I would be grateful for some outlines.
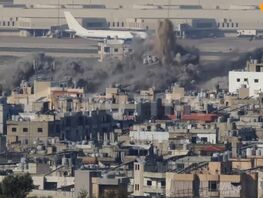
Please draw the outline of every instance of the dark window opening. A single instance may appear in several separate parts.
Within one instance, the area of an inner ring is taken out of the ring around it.
[[[152,186],[152,181],[150,180],[147,181],[147,186]]]
[[[162,182],[161,180],[161,187],[165,187],[166,185],[166,183],[164,179]]]
[[[104,47],[104,52],[109,53],[110,51],[110,47]]]
[[[43,128],[39,128],[37,129],[38,133],[42,133],[43,132]]]
[[[23,132],[28,132],[28,128],[23,128]]]
[[[208,184],[208,190],[211,192],[217,191],[217,182],[215,181],[209,181]]]

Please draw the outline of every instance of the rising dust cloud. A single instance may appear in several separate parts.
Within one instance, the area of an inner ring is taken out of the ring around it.
[[[196,84],[204,84],[208,82],[216,83],[227,76],[229,70],[242,68],[245,64],[245,61],[250,57],[260,60],[263,54],[261,49],[255,51],[242,56],[236,62],[226,61],[219,61],[213,65],[209,66],[200,64],[199,50],[194,48],[185,48],[176,43],[176,39],[173,33],[173,25],[168,19],[160,22],[155,37],[151,37],[142,43],[141,41],[134,41],[132,45],[134,53],[126,58],[122,61],[113,60],[109,59],[100,64],[97,60],[92,59],[72,58],[55,58],[47,56],[43,54],[33,54],[22,58],[6,57],[0,57],[1,63],[0,82],[4,89],[10,90],[18,86],[21,80],[26,80],[31,81],[35,79],[39,79],[69,82],[78,87],[84,87],[89,93],[98,92],[103,92],[106,87],[112,86],[117,84],[130,91],[137,91],[140,89],[145,89],[150,87],[154,87],[159,90],[163,90],[169,87],[173,83],[177,83],[186,88],[195,88]],[[144,55],[157,55],[160,59],[160,63],[153,65],[144,65],[142,60]]]

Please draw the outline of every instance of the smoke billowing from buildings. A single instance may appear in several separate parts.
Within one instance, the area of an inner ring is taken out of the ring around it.
[[[156,33],[156,43],[155,48],[159,57],[161,57],[163,63],[171,63],[176,52],[176,39],[174,35],[174,30],[173,25],[171,21],[167,19],[166,19],[162,21],[159,21],[158,27]]]
[[[192,88],[198,85],[210,85],[215,84],[220,81],[226,82],[226,77],[229,70],[243,68],[246,60],[250,57],[258,59],[262,59],[263,50],[261,49],[242,55],[237,61],[228,60],[218,61],[209,65],[204,64],[199,62],[199,50],[194,48],[185,48],[176,43],[174,36],[172,23],[168,19],[160,22],[156,37],[150,38],[144,42],[134,41],[133,46],[135,53],[127,57],[122,61],[109,59],[100,64],[96,59],[80,58],[55,58],[39,54],[32,55],[21,58],[7,57],[0,57],[1,70],[0,73],[0,81],[4,89],[12,89],[18,85],[22,80],[47,79],[57,81],[66,81],[79,87],[83,87],[90,93],[104,91],[106,87],[117,84],[121,85],[131,91],[153,87],[161,90],[165,89],[175,82],[187,88]],[[148,55],[157,55],[163,60],[160,64],[148,65],[143,65],[143,56]]]
[[[122,61],[110,60],[100,63],[93,59],[67,58],[54,58],[46,56],[42,54],[28,56],[21,59],[13,60],[8,64],[14,67],[9,68],[1,73],[3,79],[1,82],[5,88],[11,89],[18,84],[22,80],[32,80],[36,78],[41,79],[51,79],[55,81],[68,81],[80,87],[85,87],[88,92],[104,91],[106,87],[116,84],[119,84],[132,91],[152,87],[159,89],[164,89],[172,83],[177,82],[184,86],[192,86],[193,79],[197,78],[199,70],[199,59],[198,50],[194,49],[186,49],[176,45],[176,41],[174,37],[172,24],[168,19],[159,23],[158,33],[156,38],[151,38],[143,42],[134,41],[133,46],[135,53],[127,57]],[[154,65],[143,65],[143,56],[147,54],[154,55],[157,53],[164,60],[162,63]],[[157,38],[158,42],[155,42]]]
[[[140,89],[147,88],[154,86],[158,89],[164,89],[176,82],[187,88],[194,87],[197,85],[207,85],[211,86],[221,81],[226,84],[226,79],[229,70],[244,68],[246,60],[250,58],[262,59],[263,50],[259,49],[243,55],[237,61],[230,61],[226,60],[217,62],[211,65],[206,65],[198,64],[198,51],[191,49],[185,50],[185,54],[177,53],[173,59],[173,64],[151,65],[143,65],[141,59],[141,55],[134,54],[128,57],[123,63],[115,60],[109,60],[103,63],[100,63],[93,59],[67,58],[54,58],[40,54],[32,55],[21,58],[0,57],[1,66],[0,81],[4,89],[11,89],[19,85],[21,80],[32,80],[36,78],[43,79],[51,79],[55,81],[64,81],[71,82],[79,87],[84,87],[89,92],[103,92],[105,88],[115,84],[119,84],[131,91],[136,91]]]

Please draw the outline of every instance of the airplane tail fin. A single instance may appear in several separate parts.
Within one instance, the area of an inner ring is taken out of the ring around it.
[[[82,27],[79,23],[73,16],[70,12],[66,11],[65,10],[64,15],[65,16],[69,29],[76,32],[78,32],[84,30],[86,29]]]

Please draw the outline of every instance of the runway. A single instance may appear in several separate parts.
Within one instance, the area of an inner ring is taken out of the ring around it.
[[[9,55],[14,56],[24,56],[28,54],[37,53],[44,53],[51,56],[60,57],[81,57],[83,58],[88,57],[97,57],[97,41],[84,39],[70,39],[62,38],[64,39],[50,38],[37,38],[31,37],[27,38],[21,37],[0,37],[0,55],[5,56]]]
[[[0,55],[24,56],[24,55],[28,54],[44,52],[48,55],[59,57],[97,57],[97,41],[93,40],[84,39],[78,38],[73,39],[65,38],[60,39],[54,38],[37,38],[31,37],[27,38],[23,37],[0,37]],[[208,38],[204,39],[178,39],[178,43],[186,47],[194,47],[199,49],[200,53],[200,59],[206,61],[214,61],[226,58],[232,57],[234,58],[239,55],[246,52],[251,51],[257,48],[263,48],[263,40],[252,40],[252,41],[247,38]]]

